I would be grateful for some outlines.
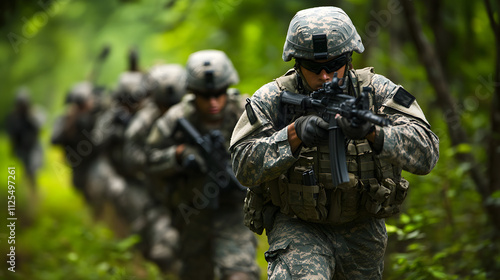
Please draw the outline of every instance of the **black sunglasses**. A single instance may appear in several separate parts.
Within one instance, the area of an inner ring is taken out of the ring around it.
[[[302,66],[306,69],[316,74],[320,74],[320,72],[324,69],[327,73],[331,73],[337,71],[345,65],[346,65],[349,59],[349,54],[342,54],[342,55],[334,59],[324,62],[318,62],[310,60],[305,60],[303,59],[297,60],[301,66]]]

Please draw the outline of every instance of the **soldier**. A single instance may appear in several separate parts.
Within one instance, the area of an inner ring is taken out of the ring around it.
[[[135,222],[137,227],[143,223],[142,211],[152,202],[142,187],[142,181],[130,170],[125,162],[124,150],[125,132],[134,116],[145,104],[146,92],[142,86],[143,73],[135,71],[128,71],[121,74],[118,80],[118,84],[113,94],[113,100],[109,108],[99,116],[91,133],[92,142],[98,149],[102,151],[97,162],[91,169],[92,174],[89,178],[90,182],[89,186],[94,200],[109,200],[114,206],[125,224],[133,228]]]
[[[165,64],[152,67],[147,75],[141,80],[141,88],[146,91],[147,98],[144,103],[131,120],[125,131],[124,154],[124,161],[129,172],[135,173],[136,177],[145,179],[146,154],[144,148],[145,143],[151,128],[156,120],[168,110],[172,106],[178,103],[186,91],[186,74],[184,69],[181,65],[175,64]]]
[[[163,177],[165,182],[169,182],[169,204],[173,210],[175,223],[180,233],[180,256],[182,263],[180,279],[216,279],[215,274],[220,279],[259,279],[259,269],[255,261],[256,237],[243,225],[242,206],[244,192],[226,179],[235,174],[224,172],[224,162],[229,163],[228,145],[230,135],[243,109],[242,96],[229,93],[228,87],[235,84],[240,80],[231,62],[224,52],[216,50],[203,50],[190,55],[187,64],[187,85],[192,94],[187,94],[180,103],[173,107],[157,121],[148,139],[150,172]],[[186,121],[192,136],[199,133],[196,143],[204,143],[205,151],[196,146],[193,139],[189,140],[186,131],[179,131],[181,120]],[[218,172],[213,171],[216,166],[222,167]],[[214,163],[213,158],[219,159]]]
[[[67,112],[56,120],[51,138],[51,144],[63,147],[65,152],[67,162],[72,169],[72,181],[74,186],[83,193],[88,202],[90,203],[89,189],[87,183],[89,175],[88,173],[92,165],[95,161],[99,153],[98,149],[91,143],[90,134],[94,126],[97,116],[104,110],[105,106],[96,88],[88,81],[75,83],[66,96]]]
[[[408,189],[408,182],[400,176],[402,169],[415,174],[428,174],[438,161],[438,140],[413,96],[402,87],[373,72],[373,68],[352,69],[351,58],[353,51],[361,53],[364,49],[361,39],[347,14],[338,7],[319,7],[299,11],[290,22],[283,53],[283,61],[295,60],[295,66],[284,75],[265,85],[255,92],[234,130],[230,148],[235,174],[242,184],[250,188],[245,201],[245,222],[253,230],[260,234],[265,227],[270,247],[265,256],[268,263],[268,279],[381,279],[387,238],[384,218],[397,213]],[[329,159],[328,133],[329,124],[315,113],[283,115],[280,94],[285,91],[304,96],[321,88],[323,83],[332,81],[335,76],[339,78],[338,86],[348,95],[359,96],[364,86],[371,90],[369,99],[372,112],[392,119],[392,126],[381,127],[368,122],[353,124],[349,118],[334,117],[345,136],[348,146],[346,157],[349,175],[345,183],[333,186]]]
[[[15,99],[14,110],[6,117],[6,129],[14,155],[18,157],[22,163],[31,187],[35,190],[36,184],[36,173],[43,163],[43,151],[39,139],[39,133],[45,117],[41,111],[31,105],[28,89],[23,87],[17,93]]]
[[[74,186],[83,193],[87,202],[92,204],[90,190],[92,189],[88,184],[88,178],[93,176],[89,173],[99,154],[98,148],[92,141],[91,132],[99,115],[104,112],[109,104],[109,99],[104,96],[106,89],[98,84],[99,73],[110,51],[109,46],[105,46],[97,58],[87,81],[82,81],[74,84],[65,97],[66,111],[64,115],[57,118],[51,136],[51,144],[58,145],[64,148],[66,160],[72,169],[72,181]],[[93,194],[97,198],[100,194]]]
[[[136,113],[125,130],[124,151],[124,162],[129,173],[134,175],[136,180],[142,184],[144,193],[149,187],[149,198],[153,201],[149,209],[143,209],[145,219],[143,220],[144,224],[138,229],[142,238],[140,246],[145,256],[156,263],[165,271],[175,271],[178,265],[175,259],[175,252],[178,245],[178,234],[171,224],[171,216],[164,204],[166,183],[162,180],[154,180],[155,178],[147,175],[145,143],[151,128],[156,120],[172,106],[178,103],[186,91],[186,70],[179,64],[163,64],[152,67],[142,81],[142,88],[146,90],[147,99],[144,106]]]

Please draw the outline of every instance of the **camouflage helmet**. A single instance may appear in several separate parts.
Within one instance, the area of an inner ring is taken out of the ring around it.
[[[114,97],[122,103],[127,104],[131,104],[136,103],[140,101],[145,98],[147,93],[142,83],[143,75],[141,72],[134,72],[128,71],[121,74],[118,80],[118,85],[115,91]]]
[[[92,98],[93,96],[93,91],[94,89],[93,84],[87,81],[82,81],[84,82],[79,82],[73,85],[67,94],[66,97],[65,103],[68,104],[74,104],[81,105],[86,101]]]
[[[238,84],[239,80],[238,74],[231,61],[223,51],[215,50],[203,50],[194,53],[189,56],[187,63],[187,86],[189,90],[200,92],[208,92],[220,90],[234,84]]]
[[[157,104],[167,107],[169,107],[179,102],[184,94],[186,93],[186,71],[183,66],[176,64],[160,64],[162,65],[153,66],[143,80],[144,87],[148,92],[148,96],[152,96]]]
[[[18,88],[16,92],[15,99],[15,103],[18,105],[29,105],[30,101],[30,94],[31,96],[29,89],[25,86],[21,86],[23,87]]]
[[[344,53],[355,51],[358,53],[363,53],[364,49],[361,39],[348,15],[340,8],[328,6],[329,7],[319,7],[302,10],[296,13],[290,23],[286,38],[282,57],[284,61],[290,61],[292,57],[301,59],[316,60],[330,59]]]

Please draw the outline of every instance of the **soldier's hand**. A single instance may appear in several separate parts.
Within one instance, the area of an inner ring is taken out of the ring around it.
[[[374,127],[375,126],[371,123],[365,121],[364,123],[357,125],[351,122],[349,119],[341,117],[342,116],[337,116],[336,119],[338,124],[341,128],[345,136],[350,139],[357,140],[365,139],[365,138],[369,133],[373,131]]]
[[[185,170],[189,172],[199,172],[206,173],[207,167],[204,160],[196,148],[189,145],[181,144],[183,145],[179,145],[176,152],[178,156],[178,161]]]
[[[321,118],[312,114],[307,116],[302,116],[295,120],[294,126],[298,137],[303,143],[306,147],[312,147],[320,145],[326,143],[328,139],[328,123]]]

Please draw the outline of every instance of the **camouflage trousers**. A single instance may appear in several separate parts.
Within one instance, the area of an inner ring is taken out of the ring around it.
[[[307,222],[278,213],[275,220],[273,229],[268,233],[269,250],[265,254],[268,265],[268,279],[351,279],[381,279],[384,266],[384,255],[387,242],[387,234],[384,219],[367,218],[341,226],[327,225]]]

